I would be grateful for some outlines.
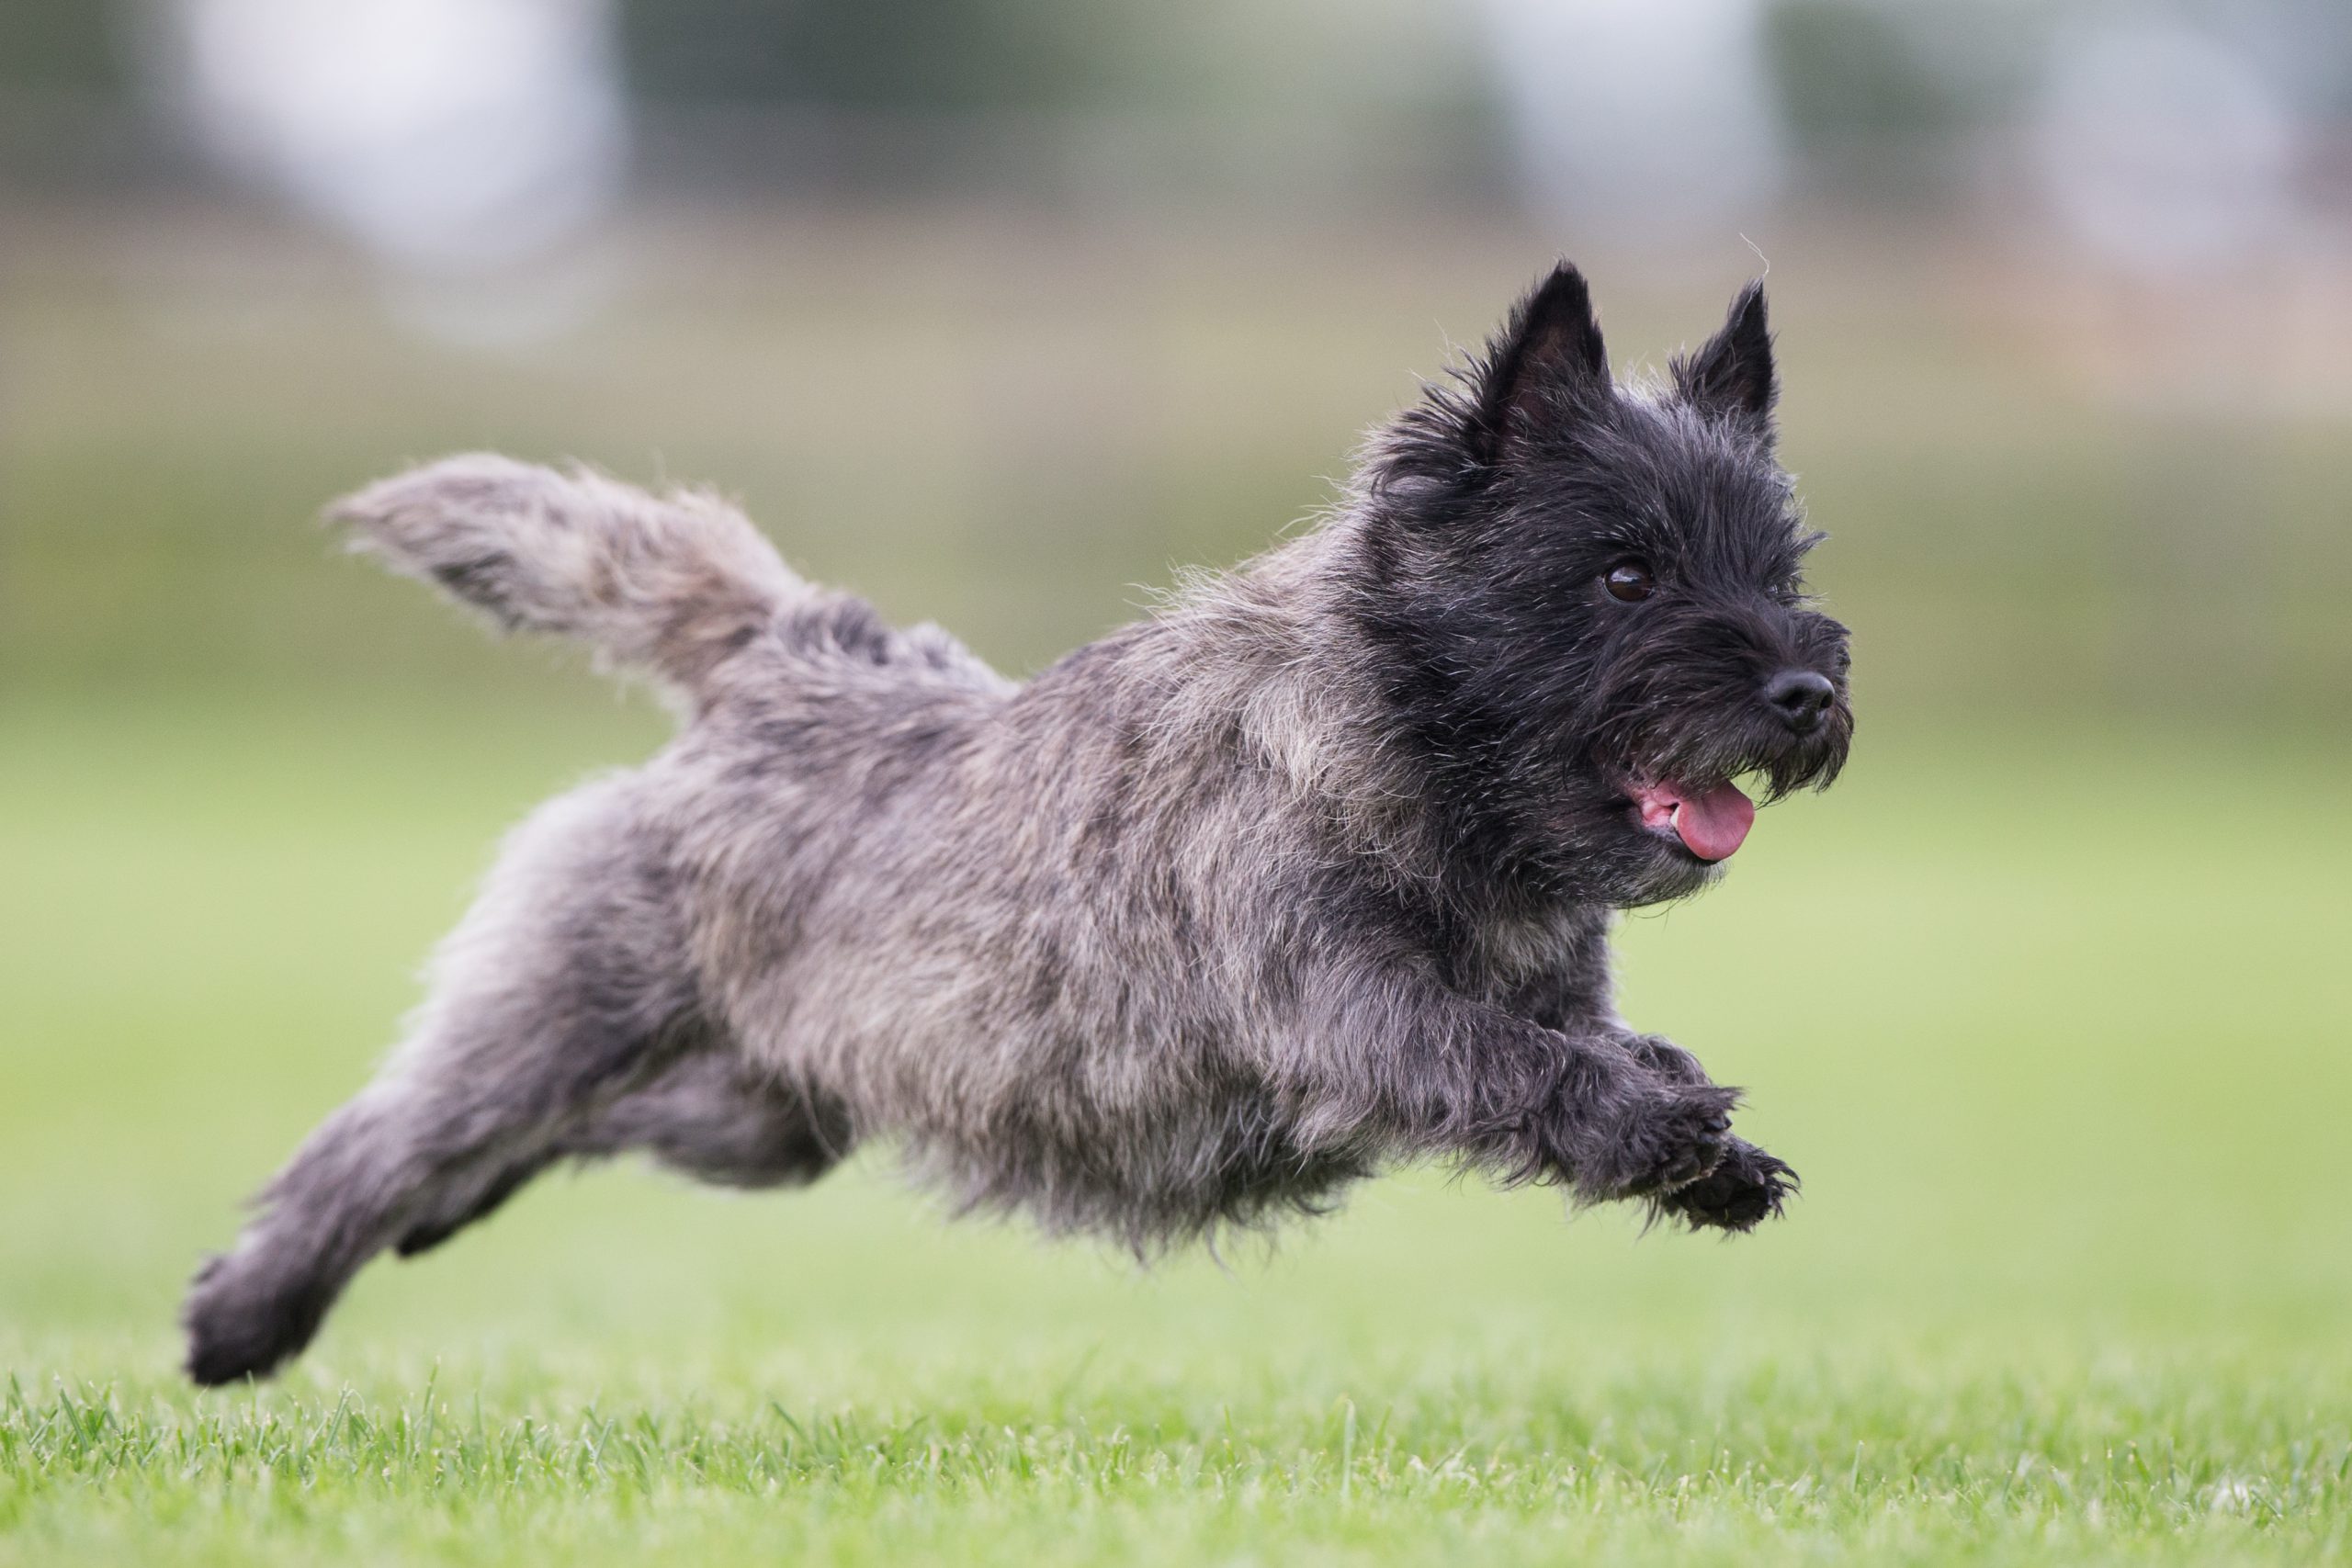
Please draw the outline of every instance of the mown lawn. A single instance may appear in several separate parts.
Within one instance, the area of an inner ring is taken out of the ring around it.
[[[873,1159],[808,1194],[730,1200],[626,1168],[543,1184],[482,1232],[416,1263],[372,1269],[311,1354],[280,1385],[199,1395],[174,1377],[175,1294],[198,1254],[232,1233],[236,1201],[364,1072],[412,995],[409,975],[505,820],[567,777],[643,751],[660,722],[556,686],[550,701],[0,702],[0,1562],[2327,1562],[2352,1556],[2352,1232],[2343,1198],[2352,1015],[2345,908],[2352,826],[2342,750],[2209,734],[1871,730],[1838,791],[1768,813],[1725,890],[1628,931],[1628,1008],[1753,1090],[1743,1125],[1804,1171],[1804,1199],[1764,1235],[1723,1245],[1416,1171],[1361,1190],[1342,1217],[1259,1248],[1138,1270],[1114,1255],[942,1220]]]

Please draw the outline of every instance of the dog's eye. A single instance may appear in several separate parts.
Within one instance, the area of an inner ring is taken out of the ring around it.
[[[1604,574],[1603,584],[1611,596],[1622,602],[1635,603],[1647,599],[1655,592],[1655,581],[1650,570],[1640,561],[1627,560],[1616,564]]]

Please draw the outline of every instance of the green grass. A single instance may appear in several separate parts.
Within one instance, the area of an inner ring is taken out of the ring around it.
[[[1743,1126],[1804,1170],[1804,1199],[1763,1235],[1717,1244],[1417,1171],[1361,1189],[1343,1216],[1227,1259],[1181,1258],[1151,1272],[1011,1228],[948,1224],[872,1159],[807,1194],[733,1200],[625,1168],[547,1182],[448,1250],[366,1274],[312,1355],[277,1386],[199,1396],[174,1378],[173,1305],[193,1259],[231,1234],[237,1199],[368,1069],[495,831],[547,789],[652,742],[654,717],[578,695],[537,705],[32,700],[0,706],[0,976],[8,1018],[0,1173],[0,1563],[409,1562],[2319,1562],[2352,1557],[2352,1228],[2340,1198],[2352,992],[2340,953],[2352,828],[2340,750],[2207,734],[1871,734],[1838,791],[1768,813],[1725,889],[1627,931],[1627,1007],[1753,1089]]]
[[[762,1401],[741,1387],[662,1401],[594,1398],[553,1368],[482,1391],[428,1381],[410,1393],[226,1399],[214,1410],[66,1391],[8,1404],[0,1456],[28,1473],[6,1500],[25,1562],[113,1552],[145,1562],[167,1547],[237,1563],[378,1554],[475,1560],[783,1560],[1027,1562],[1577,1561],[1592,1554],[1676,1562],[1973,1558],[2310,1561],[2340,1549],[2346,1449],[2300,1434],[2314,1390],[2244,1365],[2051,1367],[1697,1355],[1594,1372],[1553,1351],[1499,1342],[1428,1361],[1357,1369],[1251,1365],[1249,1388],[1228,1391],[1205,1359],[1192,1376],[1124,1364],[1072,1390],[1058,1361],[947,1370],[827,1413]]]

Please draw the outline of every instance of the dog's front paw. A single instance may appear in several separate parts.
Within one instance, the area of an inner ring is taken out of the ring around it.
[[[1786,1163],[1751,1144],[1733,1138],[1716,1168],[1700,1179],[1654,1196],[1653,1206],[1659,1217],[1682,1221],[1693,1229],[1713,1228],[1734,1234],[1747,1232],[1767,1218],[1779,1216],[1786,1201],[1802,1185],[1795,1172]]]
[[[1700,1181],[1718,1168],[1731,1144],[1729,1116],[1738,1099],[1738,1090],[1709,1084],[1650,1086],[1616,1115],[1600,1123],[1576,1163],[1575,1182],[1589,1199],[1605,1200],[1668,1194]]]

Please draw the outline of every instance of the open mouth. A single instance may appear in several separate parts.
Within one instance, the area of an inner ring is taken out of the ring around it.
[[[1756,808],[1747,795],[1728,780],[1702,788],[1668,784],[1630,784],[1626,790],[1645,829],[1662,837],[1670,835],[1696,858],[1711,863],[1725,860],[1740,847],[1752,826]]]

